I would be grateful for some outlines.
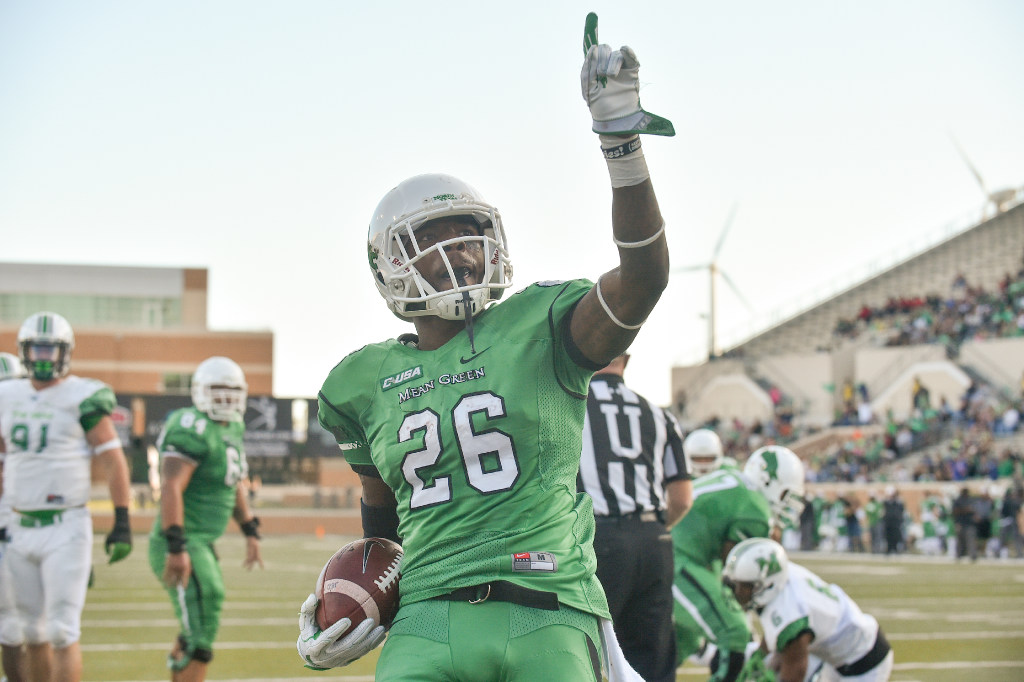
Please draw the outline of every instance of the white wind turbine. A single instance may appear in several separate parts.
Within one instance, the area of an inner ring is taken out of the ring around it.
[[[981,175],[972,163],[967,155],[954,136],[950,134],[951,139],[956,147],[959,154],[975,178],[986,198],[993,206],[997,215],[1008,209],[1020,190],[1011,187],[993,191],[989,191]]]
[[[719,356],[719,352],[716,333],[717,321],[717,282],[719,275],[744,305],[753,313],[753,308],[729,276],[718,264],[719,256],[726,238],[733,224],[738,204],[734,204],[729,216],[722,229],[712,253],[710,261],[706,263],[674,268],[671,273],[682,273],[703,270],[708,270],[710,304],[708,318],[708,359],[713,359]]]

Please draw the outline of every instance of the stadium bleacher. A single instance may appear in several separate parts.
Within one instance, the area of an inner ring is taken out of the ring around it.
[[[710,423],[717,426],[732,455],[741,459],[758,443],[783,441],[815,462],[831,480],[853,480],[892,464],[896,433],[909,430],[915,452],[938,447],[955,461],[957,453],[947,445],[955,437],[948,427],[956,413],[963,424],[969,419],[961,403],[970,386],[983,385],[991,396],[993,416],[985,422],[990,434],[1007,408],[1019,408],[1024,368],[1024,203],[1020,198],[1002,211],[728,349],[723,356],[696,366],[673,369],[674,408],[687,429]],[[915,412],[911,393],[921,381],[933,390],[930,413]],[[859,401],[843,400],[847,383],[863,390],[871,425],[858,422]],[[883,477],[922,475],[912,469],[885,471]],[[852,440],[838,430],[853,425],[864,429]],[[934,458],[931,475],[943,476],[940,456]],[[868,455],[872,466],[862,467],[854,459]],[[1008,449],[1019,461],[1018,449]]]

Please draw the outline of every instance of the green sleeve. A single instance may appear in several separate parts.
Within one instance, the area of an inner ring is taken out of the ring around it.
[[[780,652],[787,646],[798,638],[805,632],[810,632],[813,640],[814,634],[809,625],[809,621],[807,617],[803,617],[786,626],[779,634],[776,643],[776,650]]]
[[[572,340],[569,331],[570,314],[582,298],[594,286],[589,280],[579,279],[558,284],[560,291],[549,306],[549,327],[554,340],[554,368],[555,374],[563,388],[568,392],[586,397],[590,379],[594,371],[604,366],[588,359],[581,353]]]
[[[333,404],[321,391],[318,397],[318,421],[322,428],[331,433],[349,464],[364,465],[373,465],[367,440],[359,423],[344,412],[340,407]]]
[[[111,415],[116,407],[116,396],[109,387],[104,385],[80,404],[79,409],[79,422],[83,429],[87,433],[98,424],[103,417]]]
[[[161,453],[171,452],[179,454],[198,462],[205,460],[211,451],[208,443],[198,431],[204,430],[207,423],[205,415],[199,413],[199,418],[192,421],[189,427],[184,426],[182,422],[182,416],[192,413],[194,417],[198,414],[187,409],[175,411],[168,417],[165,428],[158,442],[158,448]]]

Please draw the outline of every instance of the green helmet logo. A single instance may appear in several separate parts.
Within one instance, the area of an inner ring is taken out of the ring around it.
[[[774,450],[766,450],[761,454],[765,463],[765,470],[769,477],[769,480],[778,480],[778,467],[779,465],[777,456]]]
[[[756,561],[761,571],[766,577],[774,575],[780,572],[782,569],[777,557],[774,552],[773,552],[766,557],[757,557]]]

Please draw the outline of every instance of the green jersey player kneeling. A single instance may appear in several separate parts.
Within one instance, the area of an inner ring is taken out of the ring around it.
[[[609,166],[613,198],[611,240],[618,246],[619,266],[596,279],[537,283],[509,296],[512,268],[501,214],[475,188],[449,175],[420,175],[404,181],[384,196],[370,222],[368,245],[373,282],[394,314],[414,324],[416,334],[369,345],[345,357],[331,372],[319,393],[319,421],[332,434],[361,480],[364,535],[386,537],[403,543],[400,607],[376,666],[376,680],[596,680],[601,677],[601,642],[610,679],[638,680],[615,643],[604,592],[595,575],[594,518],[590,497],[575,492],[590,375],[627,349],[668,283],[668,253],[663,223],[637,136],[655,119],[639,109],[636,54],[593,44],[589,47],[581,81]],[[382,643],[386,627],[369,619],[354,626],[345,618],[321,632],[315,622],[316,597],[311,594],[301,609],[298,651],[307,666],[321,669],[346,665]],[[581,239],[592,239],[592,227],[579,225]]]
[[[253,515],[248,505],[247,482],[248,469],[243,444],[247,386],[242,369],[230,358],[215,356],[201,362],[192,378],[191,392],[194,406],[176,410],[168,416],[156,445],[160,453],[161,491],[160,508],[150,536],[149,563],[155,575],[165,584],[181,628],[168,660],[172,681],[204,680],[212,657],[225,594],[224,582],[213,543],[223,535],[230,519],[234,517],[246,539],[246,556],[242,565],[249,569],[262,564],[258,518]]]
[[[764,633],[763,645],[747,664],[748,679],[802,682],[805,678],[826,681],[853,680],[860,682],[887,682],[893,669],[894,655],[876,619],[865,612],[837,585],[827,583],[811,571],[789,560],[783,547],[771,539],[751,538],[736,545],[729,553],[722,571],[723,583],[742,607],[757,614]]]

